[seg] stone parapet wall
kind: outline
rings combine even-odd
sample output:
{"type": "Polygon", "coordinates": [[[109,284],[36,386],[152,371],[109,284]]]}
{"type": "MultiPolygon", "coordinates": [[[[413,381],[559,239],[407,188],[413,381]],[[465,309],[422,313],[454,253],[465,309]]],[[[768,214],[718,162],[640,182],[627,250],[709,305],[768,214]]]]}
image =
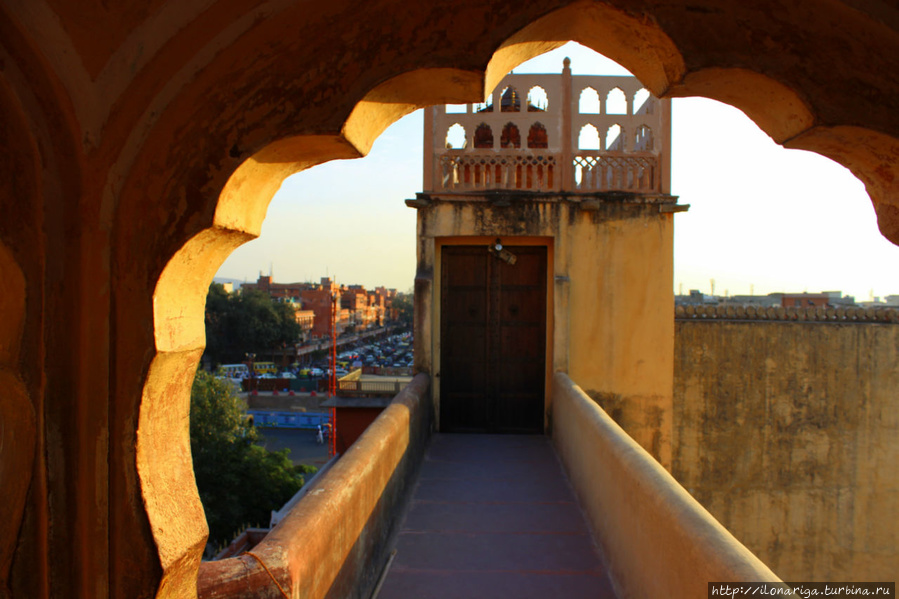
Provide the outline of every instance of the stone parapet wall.
{"type": "Polygon", "coordinates": [[[197,588],[199,599],[301,597],[311,599],[330,597],[353,599],[370,597],[389,556],[391,537],[415,481],[431,428],[432,415],[426,393],[430,383],[427,375],[419,374],[394,399],[369,428],[324,475],[315,479],[305,495],[252,551],[233,558],[202,563],[197,588]]]}
{"type": "Polygon", "coordinates": [[[775,590],[781,589],[777,576],[730,533],[705,509],[642,447],[565,373],[555,373],[553,380],[553,443],[605,559],[618,596],[642,599],[689,599],[706,596],[708,581],[771,583],[775,590]]]}
{"type": "Polygon", "coordinates": [[[800,308],[777,306],[688,306],[677,305],[675,309],[675,318],[681,320],[703,320],[707,319],[726,320],[808,321],[823,322],[862,322],[899,324],[899,309],[893,308],[814,307],[800,308]]]}

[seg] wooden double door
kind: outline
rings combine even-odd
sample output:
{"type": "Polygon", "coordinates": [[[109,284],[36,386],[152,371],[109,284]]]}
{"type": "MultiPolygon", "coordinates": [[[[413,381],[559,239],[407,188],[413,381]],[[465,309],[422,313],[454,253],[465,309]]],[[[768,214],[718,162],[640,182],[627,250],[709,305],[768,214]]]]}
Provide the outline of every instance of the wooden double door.
{"type": "Polygon", "coordinates": [[[543,433],[546,353],[546,285],[547,247],[531,246],[506,247],[505,260],[484,246],[444,246],[442,252],[441,310],[440,427],[443,432],[543,433]]]}

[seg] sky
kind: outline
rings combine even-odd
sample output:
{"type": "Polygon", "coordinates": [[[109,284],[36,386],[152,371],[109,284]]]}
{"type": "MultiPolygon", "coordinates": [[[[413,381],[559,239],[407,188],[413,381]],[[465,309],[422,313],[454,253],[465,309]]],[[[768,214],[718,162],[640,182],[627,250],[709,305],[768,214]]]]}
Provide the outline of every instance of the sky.
{"type": "MultiPolygon", "coordinates": [[[[841,291],[861,302],[899,292],[899,249],[879,234],[873,208],[861,182],[842,166],[818,154],[779,147],[737,108],[704,98],[679,98],[672,101],[672,192],[690,211],[675,215],[673,292],[698,290],[719,295],[740,295],[753,293],[841,291]]],[[[332,161],[287,178],[271,202],[260,237],[237,248],[218,270],[217,277],[252,282],[261,274],[272,274],[275,282],[317,281],[327,275],[341,284],[361,284],[367,287],[384,286],[403,291],[412,289],[415,267],[416,212],[403,203],[422,188],[422,110],[397,121],[377,139],[369,155],[361,159],[332,161]]],[[[578,44],[570,44],[516,67],[515,73],[559,73],[565,56],[570,57],[573,74],[629,75],[623,67],[578,44]]]]}

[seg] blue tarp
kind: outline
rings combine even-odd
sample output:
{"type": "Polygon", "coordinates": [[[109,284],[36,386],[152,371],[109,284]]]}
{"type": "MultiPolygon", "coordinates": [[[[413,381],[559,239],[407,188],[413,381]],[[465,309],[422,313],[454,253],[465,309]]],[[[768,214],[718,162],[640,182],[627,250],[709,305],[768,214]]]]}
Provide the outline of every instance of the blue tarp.
{"type": "Polygon", "coordinates": [[[248,410],[247,414],[253,417],[255,426],[260,427],[294,428],[307,429],[317,429],[318,426],[330,423],[330,414],[326,413],[308,412],[289,412],[258,410],[248,410]]]}

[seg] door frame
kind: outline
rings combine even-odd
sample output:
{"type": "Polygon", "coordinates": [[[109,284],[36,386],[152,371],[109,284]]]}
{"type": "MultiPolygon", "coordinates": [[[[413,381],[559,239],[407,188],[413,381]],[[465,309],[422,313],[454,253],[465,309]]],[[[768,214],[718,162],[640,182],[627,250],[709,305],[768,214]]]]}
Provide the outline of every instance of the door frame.
{"type": "Polygon", "coordinates": [[[497,236],[456,236],[434,237],[432,306],[430,324],[432,333],[431,346],[431,363],[434,376],[431,386],[436,430],[441,430],[440,416],[441,358],[441,304],[443,291],[442,286],[442,250],[444,246],[485,246],[492,245],[498,237],[505,246],[538,246],[546,248],[546,314],[544,384],[544,418],[543,427],[545,432],[549,432],[549,420],[547,410],[550,403],[550,396],[552,385],[552,367],[554,355],[554,270],[554,237],[532,236],[497,236]]]}

